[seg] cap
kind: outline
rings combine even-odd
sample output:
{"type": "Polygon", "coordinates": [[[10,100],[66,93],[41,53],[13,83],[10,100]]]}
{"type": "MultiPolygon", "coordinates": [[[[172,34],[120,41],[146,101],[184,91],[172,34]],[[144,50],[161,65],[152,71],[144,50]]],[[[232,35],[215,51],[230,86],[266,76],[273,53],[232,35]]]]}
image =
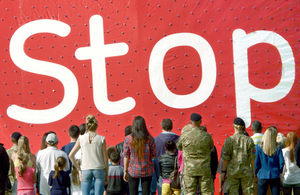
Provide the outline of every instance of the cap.
{"type": "Polygon", "coordinates": [[[200,121],[202,119],[201,115],[200,115],[196,113],[192,113],[190,117],[190,120],[193,121],[200,121]]]}
{"type": "Polygon", "coordinates": [[[245,126],[245,122],[242,120],[244,119],[242,119],[238,117],[234,119],[234,124],[237,125],[245,126]]]}
{"type": "Polygon", "coordinates": [[[57,136],[53,133],[50,134],[49,133],[46,139],[46,142],[52,144],[54,144],[58,142],[58,140],[57,136]]]}
{"type": "Polygon", "coordinates": [[[22,135],[18,132],[14,132],[11,136],[13,138],[17,140],[17,142],[22,135]]]}

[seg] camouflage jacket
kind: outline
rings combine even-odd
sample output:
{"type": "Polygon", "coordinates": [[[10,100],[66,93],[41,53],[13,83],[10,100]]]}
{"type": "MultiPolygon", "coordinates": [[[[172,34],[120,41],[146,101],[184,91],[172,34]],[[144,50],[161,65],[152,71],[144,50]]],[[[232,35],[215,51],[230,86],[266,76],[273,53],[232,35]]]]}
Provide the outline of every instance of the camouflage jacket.
{"type": "Polygon", "coordinates": [[[200,130],[197,126],[189,131],[186,132],[182,134],[177,143],[177,146],[178,150],[182,150],[184,163],[184,167],[183,174],[187,174],[191,176],[211,175],[210,163],[211,159],[211,155],[210,155],[213,150],[213,142],[212,138],[210,134],[202,130],[200,130]]]}

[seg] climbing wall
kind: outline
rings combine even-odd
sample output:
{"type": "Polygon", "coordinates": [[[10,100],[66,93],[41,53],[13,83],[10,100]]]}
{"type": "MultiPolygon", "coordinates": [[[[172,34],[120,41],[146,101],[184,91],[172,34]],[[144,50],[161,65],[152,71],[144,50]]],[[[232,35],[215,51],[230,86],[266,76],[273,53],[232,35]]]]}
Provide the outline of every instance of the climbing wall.
{"type": "Polygon", "coordinates": [[[246,121],[248,133],[252,135],[250,124],[255,120],[260,120],[265,128],[273,124],[285,135],[290,131],[295,131],[300,135],[299,126],[300,114],[298,106],[300,95],[299,71],[300,55],[300,15],[299,0],[245,1],[211,0],[200,1],[166,0],[162,1],[152,0],[139,1],[135,0],[78,0],[21,0],[1,0],[0,6],[0,141],[7,147],[11,147],[10,138],[11,132],[18,131],[29,137],[33,153],[39,150],[42,135],[49,130],[57,132],[61,147],[69,142],[68,133],[69,126],[83,124],[88,114],[94,114],[99,122],[98,133],[106,137],[108,145],[115,145],[123,140],[125,127],[131,123],[135,116],[142,115],[146,120],[148,129],[153,136],[157,136],[161,131],[160,122],[165,118],[172,119],[174,126],[173,132],[180,135],[180,131],[189,121],[190,114],[194,112],[202,114],[203,123],[211,134],[219,152],[225,139],[233,133],[232,124],[235,117],[240,116],[246,121]]]}

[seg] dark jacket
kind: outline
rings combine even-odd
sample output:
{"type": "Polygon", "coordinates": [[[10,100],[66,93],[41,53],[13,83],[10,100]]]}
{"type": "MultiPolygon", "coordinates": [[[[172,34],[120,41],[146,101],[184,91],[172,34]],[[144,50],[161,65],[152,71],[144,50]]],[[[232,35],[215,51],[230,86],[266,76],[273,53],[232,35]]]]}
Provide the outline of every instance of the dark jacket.
{"type": "MultiPolygon", "coordinates": [[[[156,147],[157,155],[157,159],[159,159],[160,155],[164,154],[166,153],[165,149],[165,145],[166,141],[171,140],[175,141],[175,143],[177,143],[179,136],[177,134],[170,132],[166,133],[168,132],[163,132],[158,135],[158,136],[154,138],[156,147]]],[[[177,154],[177,149],[176,152],[177,154]]]]}
{"type": "Polygon", "coordinates": [[[160,175],[161,175],[163,179],[165,179],[170,177],[170,174],[173,170],[174,172],[174,167],[175,159],[177,155],[172,155],[167,152],[166,153],[161,155],[159,159],[159,161],[160,175]]]}
{"type": "Polygon", "coordinates": [[[297,144],[294,150],[294,156],[295,158],[296,164],[300,169],[300,139],[299,139],[297,144]]]}
{"type": "Polygon", "coordinates": [[[1,183],[4,179],[5,182],[8,174],[9,168],[9,158],[6,152],[5,148],[4,148],[2,143],[0,143],[0,160],[1,158],[0,163],[0,177],[1,183]]]}
{"type": "Polygon", "coordinates": [[[119,152],[121,159],[122,157],[123,151],[124,141],[120,143],[119,143],[115,146],[117,149],[118,154],[119,152]]]}

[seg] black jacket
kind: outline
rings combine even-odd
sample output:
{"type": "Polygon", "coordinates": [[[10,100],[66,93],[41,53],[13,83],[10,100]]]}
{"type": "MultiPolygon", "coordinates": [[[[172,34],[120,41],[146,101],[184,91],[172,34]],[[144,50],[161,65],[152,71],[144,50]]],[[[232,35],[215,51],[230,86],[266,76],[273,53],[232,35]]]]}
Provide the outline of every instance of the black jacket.
{"type": "Polygon", "coordinates": [[[177,155],[172,155],[167,152],[164,154],[163,154],[159,157],[159,161],[160,175],[161,175],[163,179],[169,178],[170,177],[170,173],[173,171],[174,171],[174,167],[175,159],[177,155]]]}
{"type": "Polygon", "coordinates": [[[120,143],[119,143],[115,146],[117,149],[117,151],[120,155],[122,158],[123,151],[124,141],[120,143]]]}
{"type": "Polygon", "coordinates": [[[0,160],[1,158],[0,163],[0,179],[1,183],[0,185],[2,185],[3,183],[3,181],[5,181],[4,183],[5,184],[9,169],[9,158],[6,152],[5,148],[4,148],[2,143],[0,143],[0,160]]]}

